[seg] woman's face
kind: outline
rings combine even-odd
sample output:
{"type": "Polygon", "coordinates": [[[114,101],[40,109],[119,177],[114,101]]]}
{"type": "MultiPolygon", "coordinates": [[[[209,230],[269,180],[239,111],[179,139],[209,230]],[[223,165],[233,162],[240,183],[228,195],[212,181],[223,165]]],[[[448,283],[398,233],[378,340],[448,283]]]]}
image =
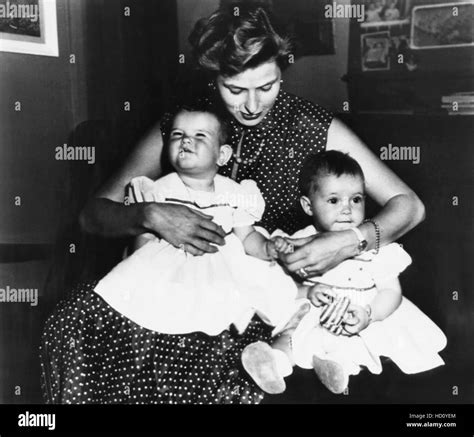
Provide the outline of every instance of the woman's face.
{"type": "Polygon", "coordinates": [[[220,76],[217,77],[217,87],[225,105],[230,113],[235,117],[238,122],[245,126],[251,127],[257,125],[273,107],[280,89],[281,71],[276,62],[272,60],[252,69],[249,69],[237,75],[228,77],[220,76]]]}

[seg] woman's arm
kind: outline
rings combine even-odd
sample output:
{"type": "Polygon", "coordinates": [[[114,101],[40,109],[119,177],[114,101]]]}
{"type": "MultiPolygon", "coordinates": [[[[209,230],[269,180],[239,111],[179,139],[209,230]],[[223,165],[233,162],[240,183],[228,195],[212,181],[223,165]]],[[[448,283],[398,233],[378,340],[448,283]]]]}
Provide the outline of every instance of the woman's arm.
{"type": "Polygon", "coordinates": [[[106,237],[116,237],[135,236],[147,232],[157,234],[173,245],[177,246],[184,244],[185,250],[194,255],[218,251],[211,243],[223,245],[225,234],[221,227],[212,222],[212,217],[206,215],[181,205],[150,202],[124,205],[126,187],[132,178],[139,176],[146,176],[152,179],[158,178],[161,173],[160,161],[163,148],[163,140],[159,123],[151,131],[137,146],[121,169],[100,188],[94,197],[86,205],[79,216],[80,224],[84,231],[106,237]]]}
{"type": "MultiPolygon", "coordinates": [[[[379,224],[381,237],[380,245],[384,245],[396,240],[421,222],[425,216],[424,205],[414,192],[370,151],[364,143],[346,126],[338,120],[334,118],[328,131],[327,150],[337,150],[347,153],[359,163],[365,175],[368,194],[384,208],[373,218],[379,224]]],[[[283,260],[289,270],[295,272],[303,267],[310,276],[314,276],[322,273],[334,267],[344,260],[357,254],[359,242],[354,232],[349,231],[329,232],[317,235],[311,242],[300,247],[292,254],[284,255],[283,260]]],[[[376,239],[374,228],[370,222],[358,226],[368,243],[368,249],[374,248],[376,239]]]]}
{"type": "MultiPolygon", "coordinates": [[[[421,222],[425,216],[425,209],[423,204],[416,194],[392,171],[345,125],[339,119],[334,119],[328,132],[327,150],[336,150],[347,153],[359,163],[365,175],[367,192],[370,197],[383,207],[379,213],[373,218],[379,224],[381,232],[381,244],[385,245],[398,239],[421,222]]],[[[369,244],[368,249],[373,248],[375,244],[374,226],[367,222],[359,227],[369,244]]]]}

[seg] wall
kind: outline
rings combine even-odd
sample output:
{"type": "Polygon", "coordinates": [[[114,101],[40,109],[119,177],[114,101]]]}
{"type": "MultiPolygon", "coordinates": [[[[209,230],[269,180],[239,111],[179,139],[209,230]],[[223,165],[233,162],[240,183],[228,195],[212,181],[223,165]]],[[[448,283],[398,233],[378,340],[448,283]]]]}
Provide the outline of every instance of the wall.
{"type": "MultiPolygon", "coordinates": [[[[298,59],[283,75],[285,89],[299,96],[310,100],[334,111],[342,111],[342,102],[348,99],[346,84],[339,79],[347,72],[347,68],[349,33],[349,19],[334,19],[336,55],[309,56],[298,59]]],[[[189,54],[189,47],[187,43],[188,36],[198,18],[207,16],[219,7],[219,0],[202,0],[195,2],[188,0],[177,0],[178,13],[179,43],[180,53],[189,54]]],[[[338,1],[338,5],[349,4],[350,0],[338,1]]]]}
{"type": "Polygon", "coordinates": [[[58,234],[66,189],[65,182],[68,172],[68,164],[55,160],[55,148],[65,143],[75,125],[87,117],[87,106],[84,75],[84,55],[81,34],[83,11],[82,3],[68,0],[59,0],[57,6],[59,57],[52,57],[0,52],[0,136],[1,140],[0,157],[1,182],[0,187],[1,220],[0,225],[0,287],[31,288],[39,289],[38,306],[32,306],[28,303],[0,303],[1,334],[0,387],[0,402],[22,403],[40,400],[39,390],[38,333],[46,314],[48,297],[44,286],[51,264],[46,247],[53,244],[58,234]],[[71,52],[76,56],[76,64],[69,63],[71,52]],[[14,111],[15,102],[21,102],[21,111],[14,111]],[[15,196],[21,196],[21,205],[15,206],[15,196]]]}
{"type": "Polygon", "coordinates": [[[81,234],[77,222],[78,212],[94,191],[120,163],[148,127],[158,119],[163,112],[171,92],[170,80],[177,64],[176,10],[174,0],[57,0],[59,58],[0,52],[0,207],[0,288],[38,288],[39,304],[33,307],[28,303],[0,303],[0,403],[23,403],[40,402],[38,346],[44,321],[55,305],[79,279],[98,275],[95,269],[105,268],[104,260],[114,262],[113,254],[120,254],[120,241],[103,241],[81,234]],[[81,161],[56,161],[55,148],[67,142],[72,146],[95,146],[96,162],[93,166],[81,161]],[[14,196],[21,196],[21,206],[14,206],[14,196]],[[14,112],[15,101],[21,102],[21,112],[14,112]],[[123,109],[126,101],[131,103],[130,112],[123,109]],[[125,16],[124,7],[130,7],[131,15],[125,16]],[[70,54],[75,55],[75,63],[70,63],[70,54]],[[70,251],[70,243],[75,244],[75,252],[70,251]]]}
{"type": "Polygon", "coordinates": [[[2,207],[2,220],[0,228],[0,244],[11,243],[48,243],[54,240],[57,225],[58,193],[61,189],[61,178],[65,169],[64,163],[55,160],[55,147],[63,144],[76,123],[84,116],[85,103],[84,94],[75,89],[81,85],[76,71],[81,68],[80,56],[76,65],[69,64],[69,55],[74,49],[70,43],[70,34],[68,27],[69,17],[80,18],[77,2],[59,1],[57,5],[59,48],[60,57],[52,57],[0,52],[0,90],[2,97],[0,104],[0,137],[2,141],[0,156],[2,175],[2,183],[0,187],[0,200],[2,207]],[[14,206],[14,196],[21,196],[21,206],[14,206]],[[21,102],[21,111],[14,111],[15,102],[21,102]]]}
{"type": "MultiPolygon", "coordinates": [[[[342,112],[342,103],[348,100],[347,85],[341,81],[341,77],[347,73],[348,52],[349,38],[349,19],[335,18],[334,23],[335,55],[308,56],[299,59],[284,73],[285,89],[297,95],[317,103],[326,108],[336,112],[342,112]]],[[[350,0],[338,1],[339,5],[349,4],[350,0]]]]}

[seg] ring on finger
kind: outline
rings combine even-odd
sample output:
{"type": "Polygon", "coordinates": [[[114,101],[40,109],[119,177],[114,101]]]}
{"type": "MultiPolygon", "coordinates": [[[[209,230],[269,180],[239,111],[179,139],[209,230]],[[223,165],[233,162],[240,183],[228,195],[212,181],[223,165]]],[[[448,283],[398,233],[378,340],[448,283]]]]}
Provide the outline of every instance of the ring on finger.
{"type": "Polygon", "coordinates": [[[297,270],[297,273],[300,277],[305,278],[309,276],[309,275],[305,268],[301,268],[297,270]]]}

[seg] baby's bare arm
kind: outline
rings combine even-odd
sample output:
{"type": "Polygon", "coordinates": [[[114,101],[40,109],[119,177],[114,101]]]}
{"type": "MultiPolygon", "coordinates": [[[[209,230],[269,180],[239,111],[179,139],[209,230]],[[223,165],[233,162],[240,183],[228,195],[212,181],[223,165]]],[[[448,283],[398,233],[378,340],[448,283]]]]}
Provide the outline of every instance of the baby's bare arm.
{"type": "Polygon", "coordinates": [[[383,320],[393,313],[399,306],[402,300],[402,293],[400,283],[398,277],[376,282],[376,286],[378,291],[376,296],[370,305],[372,310],[371,317],[372,321],[378,321],[383,320]]]}
{"type": "Polygon", "coordinates": [[[253,226],[245,226],[233,228],[234,234],[239,238],[242,243],[247,254],[264,260],[270,260],[271,258],[267,250],[267,244],[269,240],[255,229],[253,226]]]}

